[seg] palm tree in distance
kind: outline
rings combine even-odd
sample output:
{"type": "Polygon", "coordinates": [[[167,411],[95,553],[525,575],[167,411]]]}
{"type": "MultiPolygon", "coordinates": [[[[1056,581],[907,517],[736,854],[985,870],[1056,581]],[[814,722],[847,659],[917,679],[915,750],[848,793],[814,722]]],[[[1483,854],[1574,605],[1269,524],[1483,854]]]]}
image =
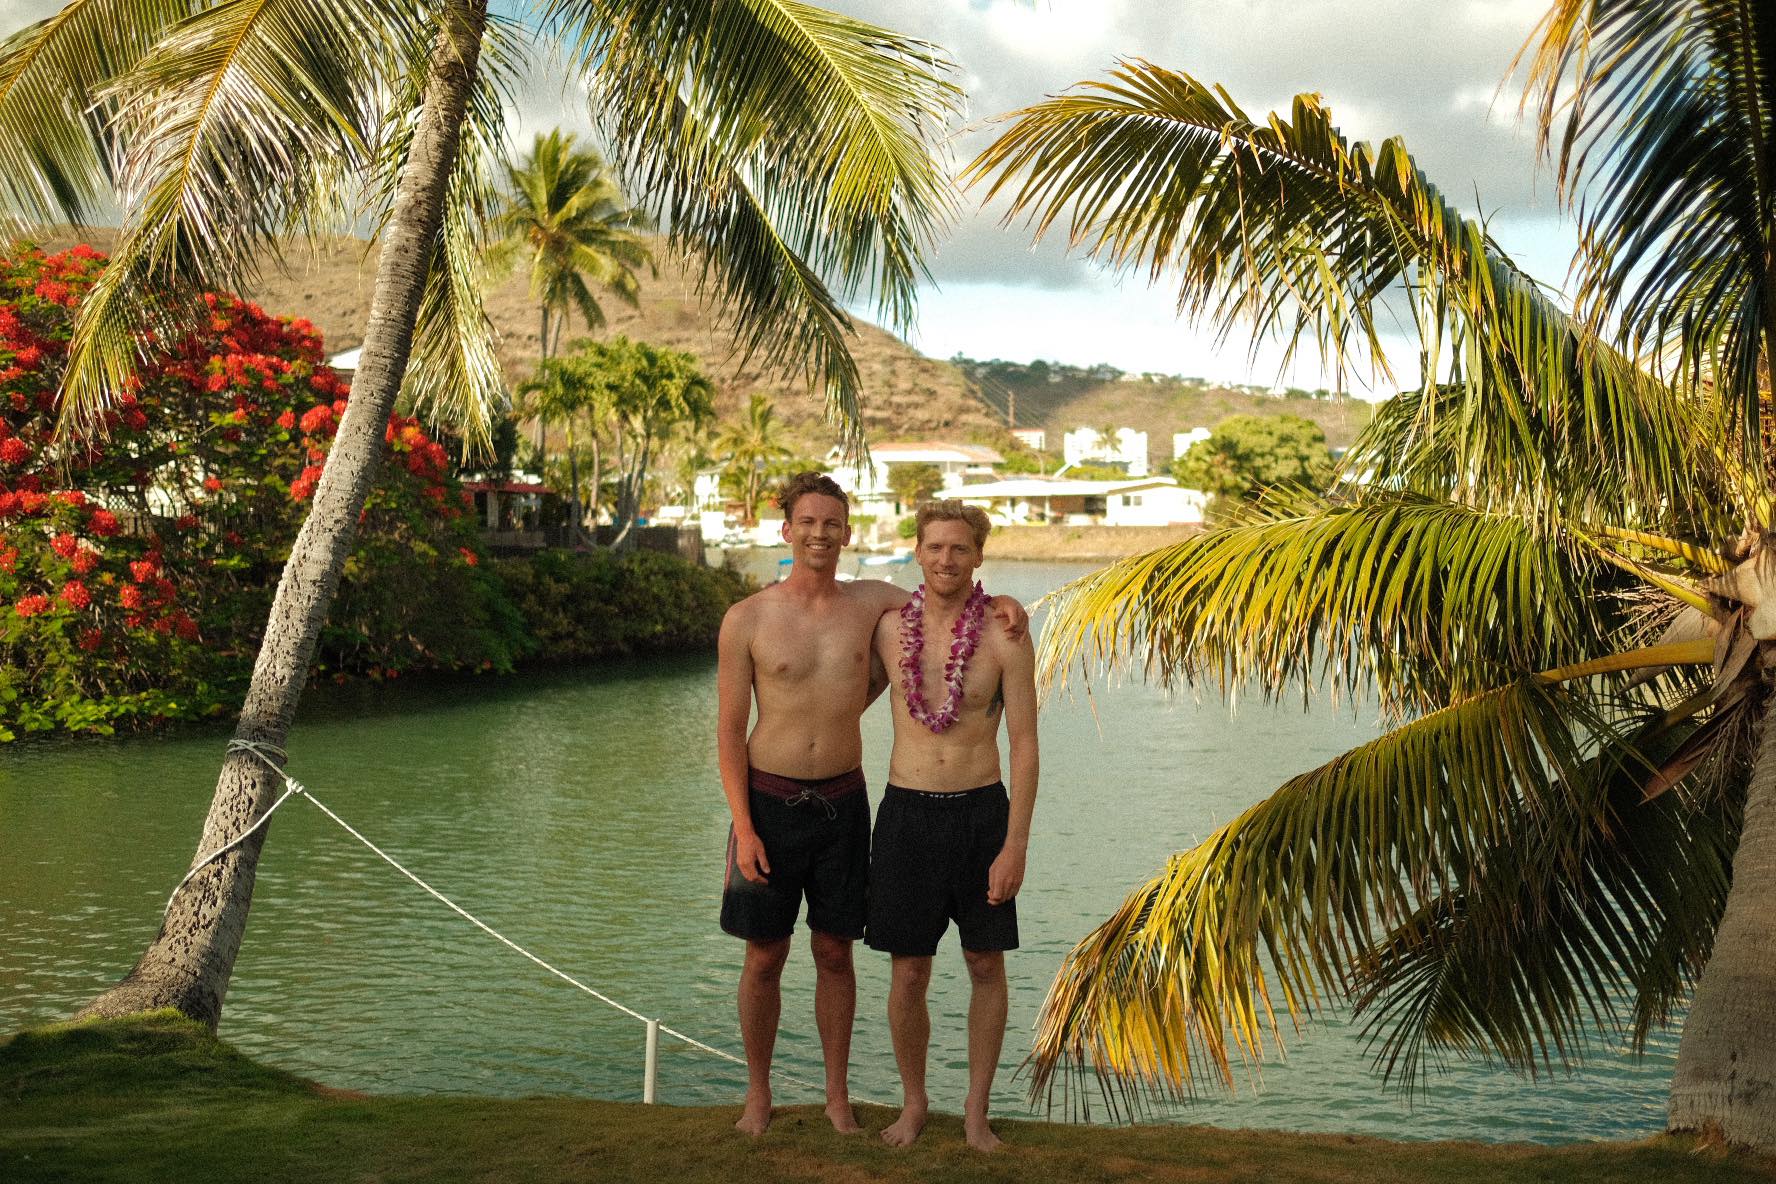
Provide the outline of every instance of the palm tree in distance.
{"type": "MultiPolygon", "coordinates": [[[[281,249],[284,234],[354,226],[363,200],[380,231],[378,272],[354,390],[314,499],[281,577],[235,740],[283,746],[380,457],[387,418],[401,393],[484,442],[499,411],[499,376],[481,303],[479,266],[489,240],[511,67],[526,47],[477,0],[309,0],[248,4],[178,0],[71,0],[56,14],[0,40],[0,204],[21,221],[85,223],[115,200],[124,222],[116,253],[77,315],[61,390],[61,428],[68,439],[97,429],[149,341],[173,341],[203,310],[204,290],[249,288],[258,260],[281,249]]],[[[615,156],[661,217],[673,245],[698,262],[697,281],[729,318],[741,353],[774,368],[794,364],[826,395],[829,409],[859,441],[858,381],[843,304],[867,291],[889,322],[907,324],[928,244],[951,208],[951,189],[932,147],[959,97],[940,49],[860,22],[783,0],[550,0],[540,6],[588,85],[615,156]]],[[[170,1007],[215,1026],[245,928],[268,811],[281,782],[259,759],[233,747],[224,759],[189,879],[133,971],[87,1010],[103,1015],[170,1007]]]]}
{"type": "MultiPolygon", "coordinates": [[[[577,312],[587,329],[600,329],[607,322],[594,290],[600,287],[632,307],[638,304],[640,285],[636,270],[651,264],[651,255],[639,233],[648,224],[644,214],[627,202],[613,172],[597,152],[576,145],[574,136],[557,130],[537,135],[529,156],[507,168],[509,190],[498,222],[504,236],[494,249],[495,266],[504,269],[522,261],[528,273],[529,291],[539,310],[539,363],[546,363],[556,353],[571,314],[577,312]]],[[[531,407],[536,416],[539,465],[546,464],[547,409],[531,407]]]]}
{"type": "Polygon", "coordinates": [[[713,444],[714,452],[723,458],[724,475],[740,492],[747,524],[756,523],[756,510],[768,469],[772,462],[789,457],[793,451],[783,442],[771,399],[766,393],[756,392],[750,396],[745,416],[722,427],[713,444]]]}
{"type": "Polygon", "coordinates": [[[1396,299],[1416,323],[1423,386],[1381,405],[1332,492],[1277,492],[1221,530],[1110,566],[1064,591],[1044,639],[1045,674],[1139,661],[1158,678],[1280,695],[1325,685],[1378,700],[1393,730],[1297,777],[1168,865],[1068,955],[1047,998],[1033,1055],[1038,1088],[1053,1088],[1068,1067],[1118,1090],[1184,1092],[1199,1077],[1232,1082],[1230,1047],[1259,1058],[1278,1033],[1273,1009],[1312,1015],[1327,995],[1355,1006],[1383,1071],[1411,1082],[1429,1051],[1498,1057],[1527,1074],[1579,1055],[1596,1029],[1640,1043],[1690,1001],[1671,1094],[1670,1126],[1776,1147],[1776,965],[1776,738],[1767,683],[1776,631],[1770,400],[1759,379],[1776,349],[1776,159],[1764,148],[1776,108],[1775,17],[1768,8],[1667,0],[1558,0],[1533,37],[1531,100],[1581,224],[1579,319],[1561,309],[1423,175],[1401,142],[1347,143],[1316,95],[1299,95],[1288,113],[1252,120],[1220,89],[1144,61],[1024,110],[969,169],[1041,233],[1063,224],[1074,246],[1115,264],[1181,277],[1181,309],[1390,364],[1374,324],[1381,300],[1396,299]]]}
{"type": "Polygon", "coordinates": [[[565,443],[569,473],[569,529],[573,543],[579,540],[582,521],[588,512],[595,515],[602,476],[602,448],[597,424],[610,415],[605,386],[584,352],[540,360],[534,375],[518,388],[540,420],[556,420],[565,424],[565,443]],[[592,452],[590,485],[592,502],[587,506],[581,504],[576,429],[584,418],[593,427],[589,435],[592,452]]]}

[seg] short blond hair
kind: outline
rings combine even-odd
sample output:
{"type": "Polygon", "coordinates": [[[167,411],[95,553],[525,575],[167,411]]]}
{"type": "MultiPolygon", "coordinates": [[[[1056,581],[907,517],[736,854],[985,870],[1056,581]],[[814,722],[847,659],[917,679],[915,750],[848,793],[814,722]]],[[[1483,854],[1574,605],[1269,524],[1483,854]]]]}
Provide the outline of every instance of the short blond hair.
{"type": "Polygon", "coordinates": [[[992,528],[991,523],[985,511],[977,506],[969,505],[953,498],[922,503],[916,510],[916,542],[922,544],[926,526],[931,522],[950,521],[960,521],[966,523],[970,528],[977,551],[984,552],[984,544],[992,528]]]}

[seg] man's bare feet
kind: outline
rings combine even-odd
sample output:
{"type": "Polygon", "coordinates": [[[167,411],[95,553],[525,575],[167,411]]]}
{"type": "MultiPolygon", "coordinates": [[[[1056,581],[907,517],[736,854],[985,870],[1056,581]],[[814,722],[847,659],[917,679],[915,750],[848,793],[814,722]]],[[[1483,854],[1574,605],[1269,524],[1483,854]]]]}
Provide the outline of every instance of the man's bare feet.
{"type": "Polygon", "coordinates": [[[857,1119],[852,1105],[847,1099],[828,1102],[825,1107],[825,1113],[831,1122],[836,1132],[847,1135],[861,1133],[863,1128],[857,1119]]]}
{"type": "Polygon", "coordinates": [[[749,1089],[741,1118],[735,1123],[736,1129],[749,1136],[757,1137],[763,1134],[770,1125],[772,1118],[772,1099],[769,1091],[757,1092],[749,1089]]]}
{"type": "Polygon", "coordinates": [[[901,1114],[897,1120],[883,1131],[881,1136],[884,1142],[891,1146],[909,1146],[919,1137],[925,1124],[928,1110],[928,1099],[922,1098],[916,1100],[908,1099],[905,1103],[901,1114]]]}
{"type": "Polygon", "coordinates": [[[984,1111],[976,1115],[972,1110],[964,1115],[965,1138],[969,1146],[980,1152],[993,1152],[1001,1146],[1002,1142],[991,1129],[984,1111]]]}

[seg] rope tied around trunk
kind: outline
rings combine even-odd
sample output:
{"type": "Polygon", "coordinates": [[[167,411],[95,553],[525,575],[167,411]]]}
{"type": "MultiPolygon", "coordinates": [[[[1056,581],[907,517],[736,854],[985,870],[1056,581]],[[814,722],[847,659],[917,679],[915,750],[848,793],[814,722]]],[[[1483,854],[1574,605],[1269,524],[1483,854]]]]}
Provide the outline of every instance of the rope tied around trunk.
{"type": "MultiPolygon", "coordinates": [[[[658,1022],[593,988],[547,962],[481,921],[394,859],[321,802],[303,784],[287,774],[282,766],[288,755],[280,746],[234,737],[227,745],[228,754],[241,753],[256,758],[283,780],[285,790],[245,832],[194,864],[170,895],[163,911],[163,921],[174,900],[199,871],[237,846],[262,827],[283,803],[296,794],[303,796],[332,821],[415,884],[471,924],[551,974],[605,1004],[645,1024],[658,1022]]],[[[746,1060],[660,1023],[657,1030],[691,1047],[744,1068],[746,1060]]],[[[773,1068],[772,1075],[790,1083],[824,1092],[824,1086],[773,1068]]]]}

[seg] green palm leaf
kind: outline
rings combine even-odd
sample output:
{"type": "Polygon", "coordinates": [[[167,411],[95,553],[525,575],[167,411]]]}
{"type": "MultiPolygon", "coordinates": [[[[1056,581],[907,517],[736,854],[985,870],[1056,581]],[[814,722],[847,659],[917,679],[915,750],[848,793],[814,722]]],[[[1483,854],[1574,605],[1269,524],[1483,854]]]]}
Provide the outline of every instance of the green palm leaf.
{"type": "Polygon", "coordinates": [[[1057,591],[1041,645],[1044,680],[1064,682],[1072,668],[1145,661],[1148,672],[1168,684],[1177,679],[1214,681],[1229,693],[1248,687],[1273,698],[1289,688],[1327,685],[1354,697],[1374,688],[1389,713],[1422,712],[1544,666],[1576,661],[1613,648],[1626,619],[1606,594],[1623,583],[1591,550],[1509,514],[1495,514],[1409,494],[1377,494],[1353,504],[1333,504],[1305,495],[1256,507],[1234,525],[1110,565],[1057,591]]]}
{"type": "Polygon", "coordinates": [[[1411,1086],[1428,1049],[1498,1059],[1531,1076],[1555,1059],[1564,1063],[1581,1055],[1593,1030],[1628,1037],[1637,1048],[1687,994],[1707,957],[1725,901],[1738,822],[1731,804],[1743,790],[1749,745],[1723,745],[1714,769],[1732,784],[1697,795],[1668,793],[1646,802],[1647,763],[1662,764],[1689,744],[1710,741],[1703,733],[1744,722],[1731,712],[1674,728],[1655,718],[1624,748],[1591,759],[1585,779],[1563,787],[1546,811],[1522,814],[1487,851],[1474,882],[1436,897],[1361,956],[1353,997],[1385,1074],[1411,1086]],[[1627,1024],[1620,1013],[1625,1001],[1633,1015],[1627,1024]]]}
{"type": "Polygon", "coordinates": [[[791,0],[624,0],[553,0],[551,11],[572,27],[631,190],[648,195],[675,245],[701,258],[703,284],[723,300],[743,354],[772,366],[799,365],[827,393],[829,409],[860,443],[859,387],[843,302],[867,298],[895,328],[909,324],[926,249],[952,211],[952,188],[932,155],[935,139],[960,102],[947,59],[929,44],[791,0]]]}
{"type": "Polygon", "coordinates": [[[94,101],[106,84],[137,62],[172,24],[198,7],[196,0],[69,0],[56,14],[19,29],[0,43],[0,189],[9,215],[25,223],[88,223],[108,206],[111,195],[111,164],[105,150],[112,103],[94,101]]]}
{"type": "Polygon", "coordinates": [[[1437,901],[1480,884],[1511,835],[1560,824],[1597,770],[1652,769],[1627,743],[1635,723],[1576,689],[1531,678],[1511,683],[1413,721],[1290,781],[1196,847],[1179,855],[1066,957],[1046,1000],[1032,1054],[1034,1092],[1053,1095],[1063,1068],[1115,1077],[1134,1093],[1190,1093],[1200,1078],[1231,1084],[1233,1050],[1258,1060],[1280,1038],[1275,1011],[1279,1003],[1294,1016],[1312,1015],[1329,991],[1348,992],[1366,955],[1437,901]]]}
{"type": "Polygon", "coordinates": [[[1113,265],[1144,271],[1152,281],[1177,273],[1179,312],[1212,321],[1224,335],[1245,323],[1258,341],[1279,334],[1291,352],[1308,339],[1343,365],[1358,345],[1386,370],[1390,367],[1376,321],[1402,288],[1417,327],[1419,359],[1429,362],[1426,384],[1459,392],[1449,431],[1464,472],[1537,467],[1549,432],[1611,459],[1621,485],[1652,501],[1679,484],[1668,408],[1646,397],[1644,376],[1572,321],[1499,249],[1482,224],[1461,214],[1422,173],[1398,137],[1374,146],[1346,142],[1318,95],[1297,96],[1288,119],[1253,120],[1222,90],[1147,62],[1124,61],[1109,77],[1006,116],[1012,125],[967,168],[965,176],[1011,198],[1007,219],[1026,217],[1038,237],[1063,223],[1073,245],[1113,265]]]}
{"type": "Polygon", "coordinates": [[[1776,322],[1776,277],[1771,264],[1771,211],[1776,208],[1776,163],[1769,146],[1776,115],[1776,65],[1770,52],[1776,21],[1765,5],[1712,3],[1705,0],[1557,0],[1538,29],[1528,99],[1535,105],[1543,144],[1557,143],[1560,180],[1566,194],[1583,192],[1581,298],[1599,323],[1619,322],[1636,349],[1672,362],[1676,377],[1705,372],[1737,413],[1744,445],[1758,447],[1759,368],[1776,322]]]}
{"type": "Polygon", "coordinates": [[[116,176],[128,217],[116,252],[80,310],[70,345],[61,412],[64,424],[89,424],[122,388],[146,334],[163,339],[176,332],[185,304],[202,288],[235,289],[246,285],[262,256],[279,252],[281,234],[336,213],[345,181],[370,162],[386,84],[400,57],[426,38],[412,5],[392,0],[223,0],[169,29],[107,92],[116,104],[117,141],[122,147],[116,176]]]}

